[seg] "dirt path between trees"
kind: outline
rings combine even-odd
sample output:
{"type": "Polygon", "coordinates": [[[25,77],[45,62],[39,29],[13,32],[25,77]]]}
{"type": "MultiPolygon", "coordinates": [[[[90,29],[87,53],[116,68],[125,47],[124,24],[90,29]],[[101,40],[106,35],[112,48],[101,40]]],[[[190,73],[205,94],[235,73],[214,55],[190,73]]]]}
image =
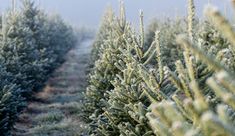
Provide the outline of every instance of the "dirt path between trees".
{"type": "Polygon", "coordinates": [[[22,114],[20,115],[19,120],[14,127],[16,129],[11,133],[15,136],[72,136],[79,135],[81,129],[82,121],[80,121],[78,115],[81,107],[82,91],[84,91],[87,84],[86,76],[87,66],[90,54],[91,44],[91,40],[82,43],[68,53],[66,57],[66,62],[58,69],[54,72],[52,76],[48,81],[43,91],[36,94],[35,97],[38,100],[30,102],[28,106],[22,114]]]}

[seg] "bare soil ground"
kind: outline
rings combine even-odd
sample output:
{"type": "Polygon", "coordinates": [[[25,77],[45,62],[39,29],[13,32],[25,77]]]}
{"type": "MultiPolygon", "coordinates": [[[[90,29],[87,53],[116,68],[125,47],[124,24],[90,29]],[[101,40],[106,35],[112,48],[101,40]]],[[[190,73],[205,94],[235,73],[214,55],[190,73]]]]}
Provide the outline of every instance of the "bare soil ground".
{"type": "Polygon", "coordinates": [[[53,73],[52,77],[48,80],[47,84],[43,90],[34,96],[36,100],[29,102],[28,106],[22,114],[20,115],[19,120],[14,127],[16,129],[11,133],[15,136],[74,136],[79,135],[82,127],[83,123],[79,118],[79,114],[81,106],[82,92],[84,91],[87,84],[86,75],[87,67],[89,59],[91,46],[91,41],[87,41],[79,45],[68,53],[66,57],[66,62],[58,69],[53,73]]]}

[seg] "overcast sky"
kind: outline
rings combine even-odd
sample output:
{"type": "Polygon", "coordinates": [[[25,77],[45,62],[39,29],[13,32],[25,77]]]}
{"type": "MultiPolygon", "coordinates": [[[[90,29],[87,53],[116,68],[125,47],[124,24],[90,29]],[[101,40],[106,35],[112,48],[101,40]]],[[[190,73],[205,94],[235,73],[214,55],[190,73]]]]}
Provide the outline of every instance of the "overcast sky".
{"type": "MultiPolygon", "coordinates": [[[[107,6],[111,5],[116,12],[118,8],[118,0],[35,0],[37,4],[40,3],[40,7],[48,12],[60,14],[63,18],[69,22],[74,25],[79,26],[97,27],[104,11],[107,6]]],[[[142,9],[144,12],[146,22],[151,19],[155,17],[159,18],[166,16],[175,16],[176,14],[185,15],[187,10],[186,6],[187,4],[187,0],[125,0],[126,7],[128,20],[133,22],[137,22],[138,20],[139,9],[142,9]]],[[[213,5],[217,6],[220,10],[224,12],[225,7],[227,7],[227,14],[231,16],[233,12],[229,6],[229,0],[210,0],[213,5]]],[[[197,15],[201,17],[203,12],[203,8],[208,2],[208,0],[194,0],[197,8],[197,15]]],[[[2,12],[11,6],[11,0],[0,0],[0,11],[2,12]]],[[[20,2],[17,2],[18,7],[20,2]]]]}

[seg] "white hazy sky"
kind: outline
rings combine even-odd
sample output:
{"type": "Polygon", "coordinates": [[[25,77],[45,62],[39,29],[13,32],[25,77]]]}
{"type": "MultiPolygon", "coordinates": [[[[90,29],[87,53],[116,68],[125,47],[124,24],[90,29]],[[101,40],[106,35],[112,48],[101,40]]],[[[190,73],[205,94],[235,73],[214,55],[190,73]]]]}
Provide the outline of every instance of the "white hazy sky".
{"type": "MultiPolygon", "coordinates": [[[[110,5],[117,11],[118,7],[118,0],[34,0],[38,5],[40,2],[40,7],[48,12],[60,14],[63,18],[72,24],[78,26],[96,27],[98,25],[104,11],[107,6],[110,5]]],[[[142,9],[144,11],[145,19],[146,21],[150,20],[155,17],[159,18],[167,16],[175,16],[176,14],[185,15],[187,10],[186,6],[188,0],[124,0],[126,5],[127,15],[128,19],[133,22],[137,22],[138,20],[139,9],[142,9]]],[[[226,7],[228,16],[230,16],[234,13],[231,9],[229,0],[210,0],[213,5],[217,6],[220,10],[224,12],[226,7]]],[[[208,3],[208,0],[194,0],[197,8],[197,12],[198,16],[202,16],[204,6],[208,3]]],[[[11,6],[11,0],[0,0],[0,12],[2,12],[11,6]]],[[[17,7],[21,3],[17,0],[17,7]]]]}

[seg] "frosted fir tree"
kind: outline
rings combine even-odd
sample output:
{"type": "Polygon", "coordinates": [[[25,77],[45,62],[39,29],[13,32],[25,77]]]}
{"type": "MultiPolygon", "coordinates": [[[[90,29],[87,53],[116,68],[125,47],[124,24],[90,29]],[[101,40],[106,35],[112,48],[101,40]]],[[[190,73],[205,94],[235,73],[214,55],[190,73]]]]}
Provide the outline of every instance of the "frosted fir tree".
{"type": "MultiPolygon", "coordinates": [[[[47,63],[45,58],[42,58],[42,52],[44,48],[43,46],[44,44],[42,43],[45,38],[46,40],[45,36],[43,39],[42,34],[43,36],[42,30],[46,30],[43,27],[45,23],[39,10],[34,4],[35,3],[29,0],[24,0],[22,3],[23,6],[21,12],[20,22],[22,26],[18,26],[24,28],[29,32],[25,32],[29,35],[24,38],[28,37],[27,38],[29,39],[24,39],[26,43],[25,42],[25,47],[32,51],[30,52],[32,53],[27,53],[28,55],[31,59],[27,58],[24,60],[28,60],[30,64],[28,68],[31,73],[24,73],[31,76],[29,80],[31,80],[32,87],[37,90],[44,81],[45,77],[40,75],[46,75],[46,72],[43,67],[47,63]]],[[[28,64],[26,63],[24,62],[24,64],[28,64]]],[[[26,51],[25,48],[24,51],[26,51]]]]}
{"type": "MultiPolygon", "coordinates": [[[[147,107],[153,99],[150,99],[158,95],[155,91],[151,90],[155,88],[158,83],[163,89],[169,82],[169,80],[167,81],[164,76],[163,69],[160,52],[159,38],[159,34],[156,32],[156,39],[145,52],[144,45],[143,13],[142,11],[140,14],[140,35],[134,33],[131,27],[128,23],[124,23],[126,19],[125,18],[123,7],[121,7],[120,19],[115,22],[113,26],[113,36],[118,37],[117,42],[111,37],[106,41],[111,41],[104,44],[103,48],[103,54],[110,54],[110,50],[113,56],[110,61],[116,62],[113,64],[119,71],[116,75],[110,75],[113,73],[106,73],[115,79],[110,80],[114,89],[107,91],[105,96],[101,97],[100,103],[102,104],[102,108],[103,112],[100,112],[97,117],[97,111],[91,117],[93,120],[90,125],[98,127],[91,132],[94,135],[152,135],[153,133],[147,123],[147,119],[145,115],[147,112],[147,107]],[[159,73],[157,72],[155,74],[159,76],[156,80],[150,71],[146,71],[147,67],[146,67],[155,56],[156,51],[158,55],[157,59],[158,63],[159,73]],[[148,76],[152,77],[149,82],[148,76]],[[119,53],[114,55],[114,51],[119,53]]],[[[167,86],[165,91],[161,90],[162,94],[155,98],[160,100],[166,97],[164,93],[170,93],[172,90],[167,86]]],[[[98,94],[99,90],[93,88],[93,94],[98,94]]],[[[101,60],[107,64],[108,60],[101,60]]],[[[98,78],[95,74],[93,78],[98,78]]],[[[87,93],[90,93],[90,90],[87,90],[87,93]]],[[[89,101],[91,97],[87,97],[89,101]]],[[[99,68],[98,65],[94,68],[99,68]]]]}
{"type": "Polygon", "coordinates": [[[49,56],[49,54],[43,54],[44,48],[50,49],[49,44],[51,43],[45,43],[45,40],[48,38],[50,39],[51,37],[42,37],[43,33],[47,29],[43,26],[46,24],[40,16],[38,10],[31,1],[25,0],[23,4],[22,12],[9,12],[8,16],[7,16],[4,30],[6,34],[6,39],[3,43],[1,47],[2,51],[1,55],[4,60],[7,71],[12,73],[12,74],[16,75],[17,79],[16,83],[21,85],[24,90],[30,92],[33,88],[36,89],[41,86],[47,76],[41,76],[46,74],[46,67],[49,63],[47,59],[54,56],[49,56]]]}
{"type": "Polygon", "coordinates": [[[107,39],[108,39],[110,34],[112,30],[112,28],[111,27],[114,20],[114,13],[111,7],[108,7],[105,12],[102,19],[99,30],[96,36],[95,41],[93,44],[92,52],[91,61],[95,61],[99,59],[101,57],[100,55],[102,54],[103,50],[102,50],[103,48],[102,47],[107,39]]]}
{"type": "MultiPolygon", "coordinates": [[[[182,51],[174,40],[171,39],[175,39],[177,34],[182,33],[186,33],[187,31],[186,27],[184,26],[186,25],[182,18],[178,18],[174,19],[167,18],[164,20],[158,20],[156,19],[152,20],[147,28],[146,36],[145,40],[146,38],[145,46],[147,47],[151,45],[151,44],[154,40],[156,31],[160,31],[161,33],[161,37],[159,42],[160,42],[162,46],[161,45],[162,55],[162,59],[163,65],[167,65],[166,64],[172,69],[175,69],[175,65],[174,62],[179,59],[183,60],[183,55],[182,51]]],[[[156,64],[156,60],[155,62],[154,60],[150,63],[155,64],[156,64]]]]}
{"type": "MultiPolygon", "coordinates": [[[[141,48],[141,42],[138,42],[139,47],[133,46],[137,44],[126,44],[127,49],[122,49],[122,55],[120,56],[120,60],[116,65],[122,72],[122,74],[118,75],[116,79],[112,83],[114,86],[114,90],[110,92],[110,96],[108,102],[109,105],[106,112],[104,113],[110,121],[113,126],[118,129],[120,135],[153,135],[153,132],[148,125],[148,121],[145,115],[147,112],[147,108],[151,102],[161,101],[162,99],[166,98],[166,95],[172,91],[167,84],[169,80],[167,81],[164,76],[160,52],[159,38],[159,34],[160,33],[156,32],[156,37],[152,45],[146,52],[141,48]],[[158,63],[158,71],[148,70],[146,66],[149,61],[154,57],[156,52],[158,55],[157,59],[158,63]],[[146,60],[142,62],[144,59],[139,56],[137,57],[138,51],[140,56],[140,54],[145,54],[146,60]],[[162,88],[166,87],[165,90],[162,88]],[[157,78],[154,77],[157,76],[157,78]]],[[[137,40],[138,35],[133,41],[137,40]]],[[[129,37],[125,37],[131,41],[129,37]]]]}
{"type": "MultiPolygon", "coordinates": [[[[48,54],[47,59],[51,59],[50,55],[51,56],[53,57],[54,61],[52,59],[52,68],[55,68],[59,64],[64,61],[63,57],[64,53],[71,49],[76,43],[77,42],[76,38],[74,34],[73,28],[69,26],[64,22],[62,18],[57,15],[47,16],[47,20],[45,23],[45,27],[43,33],[45,37],[49,37],[48,42],[47,44],[46,42],[41,46],[47,49],[46,52],[48,52],[48,54]]],[[[44,40],[45,42],[45,39],[44,40]]]]}
{"type": "Polygon", "coordinates": [[[1,46],[1,50],[2,52],[0,53],[1,57],[5,63],[6,69],[9,72],[15,75],[16,75],[17,79],[16,83],[21,84],[23,89],[31,89],[33,86],[34,79],[28,76],[30,76],[31,72],[35,73],[38,69],[36,67],[38,60],[39,55],[33,35],[33,31],[29,30],[31,29],[22,24],[22,17],[21,13],[15,12],[9,12],[6,18],[6,21],[4,30],[6,34],[6,38],[5,39],[1,46]]]}
{"type": "Polygon", "coordinates": [[[15,77],[11,73],[7,72],[5,68],[4,69],[4,64],[1,64],[0,71],[0,82],[1,80],[0,87],[0,131],[3,136],[7,135],[11,135],[10,134],[9,130],[11,130],[14,124],[18,117],[19,113],[25,106],[24,98],[21,95],[22,91],[23,92],[19,87],[19,86],[14,83],[15,81],[15,77]]]}
{"type": "MultiPolygon", "coordinates": [[[[107,92],[114,88],[113,87],[110,81],[112,81],[117,73],[120,72],[114,65],[117,61],[117,55],[121,53],[118,50],[118,46],[119,41],[118,39],[114,37],[114,32],[110,31],[109,28],[113,28],[114,24],[113,23],[114,18],[113,14],[109,14],[108,17],[110,18],[105,18],[103,21],[100,32],[98,37],[103,37],[99,40],[98,38],[94,44],[94,48],[93,50],[95,63],[90,75],[89,76],[89,85],[85,94],[85,98],[83,110],[83,117],[86,121],[90,122],[90,133],[97,133],[98,121],[99,116],[104,112],[103,107],[107,106],[103,103],[103,101],[107,101],[108,97],[107,96],[107,92]],[[109,30],[104,30],[107,28],[109,30]],[[113,40],[113,39],[117,39],[118,40],[113,40]]],[[[121,33],[123,33],[123,30],[121,30],[121,33]]]]}
{"type": "MultiPolygon", "coordinates": [[[[145,46],[145,39],[143,25],[143,13],[140,14],[140,34],[136,34],[128,23],[124,23],[126,20],[123,8],[121,9],[120,20],[114,20],[111,30],[110,35],[101,47],[102,53],[95,66],[94,71],[90,79],[92,84],[88,87],[86,101],[88,106],[93,109],[88,112],[90,116],[90,135],[189,135],[234,135],[234,97],[234,77],[233,62],[235,37],[231,25],[220,15],[218,11],[208,10],[208,16],[212,18],[212,22],[221,32],[225,38],[223,43],[230,43],[229,47],[222,49],[219,48],[216,57],[209,53],[204,52],[202,47],[198,45],[197,39],[199,34],[195,29],[194,4],[193,0],[189,0],[188,31],[188,36],[178,37],[175,44],[182,48],[182,56],[175,58],[175,67],[170,67],[172,71],[167,67],[163,67],[169,63],[164,63],[163,58],[169,56],[164,56],[165,52],[164,47],[166,41],[165,34],[161,35],[162,32],[156,32],[153,44],[145,46]],[[153,58],[156,58],[156,63],[152,63],[153,58]],[[108,82],[110,88],[105,88],[108,82]],[[104,87],[104,90],[97,87],[104,87]]],[[[167,31],[168,27],[164,27],[163,32],[167,31]]],[[[208,40],[202,39],[205,44],[208,40]]],[[[168,35],[175,35],[169,32],[168,35]]]]}
{"type": "Polygon", "coordinates": [[[107,40],[104,39],[103,44],[99,45],[103,51],[100,57],[101,58],[97,60],[95,64],[95,68],[90,77],[90,82],[91,84],[87,88],[85,105],[88,105],[85,107],[92,106],[89,108],[95,108],[92,110],[92,116],[91,114],[90,118],[92,122],[90,124],[92,132],[90,133],[97,134],[107,134],[112,135],[110,134],[116,135],[119,133],[117,130],[116,126],[113,126],[108,123],[109,121],[108,117],[104,114],[105,110],[107,107],[107,102],[109,98],[109,92],[113,89],[113,85],[110,83],[116,78],[116,74],[118,74],[122,71],[119,70],[116,65],[120,59],[121,52],[118,48],[125,48],[125,41],[123,37],[123,36],[128,34],[129,30],[130,29],[128,24],[126,23],[125,12],[123,4],[121,4],[120,11],[120,17],[115,19],[112,23],[110,23],[111,27],[106,27],[108,28],[112,28],[111,31],[109,29],[107,30],[109,35],[108,34],[107,40]]]}
{"type": "Polygon", "coordinates": [[[33,90],[43,85],[43,83],[51,72],[53,70],[64,60],[63,56],[75,45],[76,41],[72,28],[65,23],[61,18],[50,18],[38,10],[31,1],[27,0],[23,2],[23,7],[21,11],[12,10],[3,15],[1,31],[0,46],[0,84],[0,131],[2,135],[10,135],[10,132],[19,114],[25,106],[26,99],[30,98],[33,90]]]}
{"type": "MultiPolygon", "coordinates": [[[[178,83],[175,79],[175,85],[184,90],[183,94],[174,95],[172,100],[165,100],[160,103],[156,103],[151,106],[152,112],[147,115],[150,121],[152,129],[156,130],[155,133],[157,135],[163,135],[165,134],[170,135],[174,134],[179,135],[233,135],[235,134],[232,128],[234,127],[234,106],[233,102],[234,96],[234,71],[223,65],[223,63],[217,61],[213,56],[206,53],[191,41],[184,37],[179,37],[177,40],[180,45],[184,48],[186,47],[190,49],[191,54],[197,56],[198,61],[199,60],[208,67],[213,74],[209,74],[210,72],[206,72],[211,76],[206,76],[206,78],[196,78],[188,83],[184,82],[180,86],[180,80],[178,83]],[[205,86],[208,86],[207,91],[209,88],[210,95],[205,94],[205,86]],[[203,80],[205,83],[201,84],[203,80]]],[[[232,32],[232,28],[224,18],[217,12],[210,9],[207,12],[209,17],[213,18],[215,26],[219,26],[227,29],[221,29],[221,33],[231,42],[233,38],[231,36],[235,34],[232,32]],[[219,22],[222,24],[217,24],[219,22]]],[[[182,64],[178,63],[178,71],[181,71],[181,74],[186,73],[183,69],[182,64]]],[[[191,80],[192,78],[193,73],[191,73],[191,80]]],[[[185,69],[190,70],[190,67],[185,69]]]]}

